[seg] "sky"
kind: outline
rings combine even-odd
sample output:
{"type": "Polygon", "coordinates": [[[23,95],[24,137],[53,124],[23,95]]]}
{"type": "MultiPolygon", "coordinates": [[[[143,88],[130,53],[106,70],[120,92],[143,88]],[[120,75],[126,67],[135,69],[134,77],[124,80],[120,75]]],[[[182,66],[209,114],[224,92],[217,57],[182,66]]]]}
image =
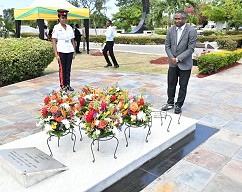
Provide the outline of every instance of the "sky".
{"type": "MultiPolygon", "coordinates": [[[[11,8],[22,8],[27,7],[35,0],[0,0],[0,15],[2,14],[2,10],[4,9],[11,8]]],[[[107,6],[107,10],[106,12],[108,17],[111,19],[111,15],[114,13],[118,12],[118,8],[115,6],[116,0],[109,0],[106,5],[107,6]]]]}

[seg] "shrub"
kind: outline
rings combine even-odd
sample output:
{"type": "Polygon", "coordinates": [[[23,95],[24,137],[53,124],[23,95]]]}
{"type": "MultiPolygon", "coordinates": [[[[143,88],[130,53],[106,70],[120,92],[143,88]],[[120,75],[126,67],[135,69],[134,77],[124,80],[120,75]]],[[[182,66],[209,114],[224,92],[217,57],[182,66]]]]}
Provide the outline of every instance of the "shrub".
{"type": "Polygon", "coordinates": [[[204,30],[203,33],[204,36],[210,36],[210,35],[214,34],[214,31],[210,30],[204,30]]]}
{"type": "MultiPolygon", "coordinates": [[[[152,44],[164,44],[165,42],[165,37],[153,37],[141,36],[137,37],[133,36],[117,36],[119,37],[115,37],[115,43],[118,44],[137,44],[141,45],[152,44]]],[[[90,42],[101,43],[105,42],[106,40],[105,36],[90,36],[90,42]]]]}
{"type": "Polygon", "coordinates": [[[198,68],[200,73],[205,74],[210,74],[219,70],[220,69],[235,63],[237,61],[241,58],[242,58],[242,53],[239,51],[235,52],[237,51],[231,52],[233,51],[220,51],[222,52],[218,52],[208,53],[199,57],[197,60],[198,68]]]}
{"type": "Polygon", "coordinates": [[[167,31],[168,30],[155,30],[155,34],[162,35],[166,35],[167,31]]]}
{"type": "Polygon", "coordinates": [[[0,75],[1,73],[0,80],[0,84],[6,84],[13,83],[33,78],[40,76],[43,72],[46,67],[52,62],[54,58],[54,54],[51,43],[46,41],[41,40],[36,38],[21,38],[19,39],[15,38],[10,39],[0,39],[0,75]]]}
{"type": "Polygon", "coordinates": [[[218,45],[218,46],[220,49],[224,49],[232,51],[236,49],[238,44],[236,41],[226,38],[222,39],[217,39],[216,41],[218,45]]]}
{"type": "Polygon", "coordinates": [[[23,38],[30,37],[34,37],[39,38],[39,34],[35,33],[21,33],[21,37],[23,38]]]}

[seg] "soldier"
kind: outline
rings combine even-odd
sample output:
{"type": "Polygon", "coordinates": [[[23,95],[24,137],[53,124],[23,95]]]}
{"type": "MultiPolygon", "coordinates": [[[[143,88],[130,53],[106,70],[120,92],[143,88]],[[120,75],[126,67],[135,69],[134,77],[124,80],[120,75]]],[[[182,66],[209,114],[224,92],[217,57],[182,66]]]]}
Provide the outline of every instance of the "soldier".
{"type": "Polygon", "coordinates": [[[73,30],[71,26],[67,24],[67,17],[69,10],[59,9],[57,10],[58,14],[58,18],[59,22],[56,26],[55,24],[52,35],[52,40],[53,48],[55,55],[57,62],[58,60],[59,68],[59,74],[60,86],[63,92],[64,91],[74,91],[74,90],[70,85],[70,76],[72,60],[72,59],[76,58],[74,53],[75,47],[74,34],[73,30]]]}

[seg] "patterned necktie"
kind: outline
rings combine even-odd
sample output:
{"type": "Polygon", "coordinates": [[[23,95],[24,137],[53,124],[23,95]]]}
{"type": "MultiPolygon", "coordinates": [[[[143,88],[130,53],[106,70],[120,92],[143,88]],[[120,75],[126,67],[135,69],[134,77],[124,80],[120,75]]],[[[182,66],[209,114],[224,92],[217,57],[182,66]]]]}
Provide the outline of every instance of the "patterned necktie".
{"type": "Polygon", "coordinates": [[[182,28],[181,27],[177,29],[177,46],[180,39],[182,32],[182,28]]]}

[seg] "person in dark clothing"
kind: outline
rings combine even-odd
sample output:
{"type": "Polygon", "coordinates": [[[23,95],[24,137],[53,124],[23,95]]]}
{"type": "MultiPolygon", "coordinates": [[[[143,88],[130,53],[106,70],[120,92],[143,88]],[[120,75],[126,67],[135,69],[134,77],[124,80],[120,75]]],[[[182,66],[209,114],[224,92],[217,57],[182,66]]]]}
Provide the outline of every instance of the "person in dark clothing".
{"type": "Polygon", "coordinates": [[[81,53],[79,50],[80,45],[81,37],[82,36],[79,29],[79,24],[77,24],[76,23],[74,32],[76,44],[76,53],[81,53]]]}

